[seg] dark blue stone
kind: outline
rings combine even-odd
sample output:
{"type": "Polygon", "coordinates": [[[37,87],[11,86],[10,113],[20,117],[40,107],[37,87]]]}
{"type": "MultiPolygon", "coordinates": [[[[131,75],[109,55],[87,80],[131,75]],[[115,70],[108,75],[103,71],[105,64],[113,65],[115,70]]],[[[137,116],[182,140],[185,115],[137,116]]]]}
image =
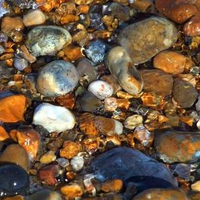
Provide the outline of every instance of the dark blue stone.
{"type": "Polygon", "coordinates": [[[4,165],[0,165],[0,196],[11,196],[21,194],[25,194],[29,188],[29,177],[26,171],[18,165],[14,164],[2,164],[4,165]]]}

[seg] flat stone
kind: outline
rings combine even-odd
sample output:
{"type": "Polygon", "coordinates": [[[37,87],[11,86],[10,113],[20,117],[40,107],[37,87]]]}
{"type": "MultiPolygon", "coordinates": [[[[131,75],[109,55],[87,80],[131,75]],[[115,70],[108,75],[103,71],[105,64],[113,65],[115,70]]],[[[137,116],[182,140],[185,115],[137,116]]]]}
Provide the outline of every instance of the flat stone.
{"type": "Polygon", "coordinates": [[[26,42],[25,42],[27,47],[32,54],[32,55],[36,57],[39,56],[51,55],[51,56],[55,55],[58,51],[62,49],[64,45],[70,44],[72,39],[69,32],[63,28],[57,26],[49,25],[47,26],[39,26],[35,27],[29,31],[26,42]]]}
{"type": "Polygon", "coordinates": [[[173,97],[177,103],[178,103],[180,107],[185,108],[189,108],[194,104],[197,99],[198,93],[195,87],[194,87],[188,82],[178,79],[176,79],[173,86],[173,97]]]}
{"type": "Polygon", "coordinates": [[[198,132],[190,132],[172,131],[168,131],[163,133],[159,133],[158,136],[155,137],[154,146],[160,159],[167,163],[171,163],[180,162],[184,163],[187,162],[193,163],[197,161],[200,157],[200,136],[198,132]],[[169,145],[170,143],[170,147],[169,149],[169,145]]]}
{"type": "Polygon", "coordinates": [[[69,185],[65,185],[60,188],[62,189],[60,189],[62,194],[67,198],[73,199],[77,197],[81,197],[83,193],[83,189],[77,184],[71,184],[69,185]]]}
{"type": "Polygon", "coordinates": [[[123,29],[120,33],[118,37],[118,43],[126,49],[134,64],[138,64],[146,62],[158,53],[169,48],[170,47],[176,42],[177,38],[177,30],[175,26],[168,20],[164,18],[158,17],[151,17],[149,18],[141,21],[130,25],[123,29]]]}
{"type": "Polygon", "coordinates": [[[160,70],[154,69],[150,70],[141,70],[139,71],[143,79],[144,83],[144,85],[143,90],[147,92],[154,92],[159,95],[166,96],[171,94],[172,92],[173,83],[173,79],[172,75],[166,73],[160,70]]]}

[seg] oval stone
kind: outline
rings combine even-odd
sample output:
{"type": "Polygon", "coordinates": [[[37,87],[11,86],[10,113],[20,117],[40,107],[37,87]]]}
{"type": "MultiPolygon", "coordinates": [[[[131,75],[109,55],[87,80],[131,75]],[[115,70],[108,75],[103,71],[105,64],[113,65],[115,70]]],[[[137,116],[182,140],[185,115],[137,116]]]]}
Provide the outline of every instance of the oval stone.
{"type": "Polygon", "coordinates": [[[133,63],[127,52],[124,48],[120,46],[116,46],[110,50],[107,56],[107,61],[106,59],[107,65],[111,73],[116,79],[124,90],[130,94],[135,95],[139,93],[142,90],[143,86],[143,81],[139,73],[133,63]]]}
{"type": "Polygon", "coordinates": [[[131,58],[134,64],[138,64],[146,62],[158,53],[169,48],[176,42],[177,38],[177,30],[173,23],[168,20],[164,18],[158,17],[151,17],[149,18],[141,21],[130,25],[123,29],[120,33],[118,37],[118,43],[124,47],[127,51],[131,58]]]}
{"type": "Polygon", "coordinates": [[[27,36],[26,45],[29,50],[32,54],[33,56],[38,57],[36,56],[54,55],[60,50],[62,49],[64,45],[71,43],[72,38],[69,32],[63,28],[56,26],[48,25],[50,26],[38,26],[30,30],[27,36]]]}
{"type": "Polygon", "coordinates": [[[196,162],[200,157],[200,137],[199,133],[195,132],[187,132],[171,131],[167,131],[162,134],[158,134],[158,135],[155,139],[154,146],[160,159],[167,163],[182,162],[196,162]]]}
{"type": "Polygon", "coordinates": [[[52,97],[54,97],[66,94],[73,90],[77,85],[79,80],[79,76],[77,71],[74,65],[69,62],[68,62],[61,60],[56,60],[49,63],[42,68],[38,73],[38,75],[36,83],[36,87],[39,93],[45,96],[52,97]]]}

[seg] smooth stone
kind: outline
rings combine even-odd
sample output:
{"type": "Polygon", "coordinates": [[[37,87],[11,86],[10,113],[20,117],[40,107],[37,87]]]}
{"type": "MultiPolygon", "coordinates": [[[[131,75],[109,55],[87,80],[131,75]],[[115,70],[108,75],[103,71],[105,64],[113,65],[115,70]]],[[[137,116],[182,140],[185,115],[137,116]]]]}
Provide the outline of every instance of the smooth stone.
{"type": "Polygon", "coordinates": [[[3,164],[5,165],[0,165],[0,175],[1,173],[0,180],[0,196],[11,196],[21,194],[26,194],[29,188],[29,177],[26,171],[18,165],[14,164],[3,164]]]}
{"type": "Polygon", "coordinates": [[[199,36],[200,34],[200,16],[193,16],[189,21],[184,24],[183,28],[183,32],[185,35],[194,37],[195,36],[199,36]]]}
{"type": "Polygon", "coordinates": [[[79,171],[83,168],[84,164],[84,158],[81,156],[76,156],[72,158],[70,162],[71,165],[74,171],[79,171]]]}
{"type": "Polygon", "coordinates": [[[177,103],[178,103],[180,107],[185,108],[189,108],[194,104],[197,99],[198,93],[195,87],[194,87],[188,82],[178,79],[176,79],[173,86],[173,97],[177,103]]]}
{"type": "Polygon", "coordinates": [[[155,136],[154,146],[156,150],[156,155],[162,160],[167,163],[172,163],[179,162],[183,163],[187,162],[192,163],[196,162],[200,157],[200,136],[198,132],[191,132],[171,131],[167,131],[163,133],[159,133],[157,136],[155,136]],[[169,145],[170,143],[170,147],[169,149],[169,145]]]}
{"type": "Polygon", "coordinates": [[[149,188],[160,188],[177,187],[177,182],[167,167],[161,163],[147,156],[138,150],[126,147],[119,147],[107,151],[103,153],[94,159],[91,163],[89,167],[88,171],[93,174],[96,179],[102,182],[112,179],[121,179],[124,183],[128,184],[130,182],[134,183],[136,187],[138,192],[142,191],[149,188]]]}
{"type": "Polygon", "coordinates": [[[51,62],[46,65],[38,72],[38,76],[36,82],[36,87],[39,93],[45,96],[52,97],[54,97],[66,94],[72,91],[77,85],[79,80],[79,76],[77,71],[75,67],[72,63],[61,60],[56,60],[51,62]]]}
{"type": "Polygon", "coordinates": [[[118,43],[126,49],[132,60],[134,64],[138,64],[146,62],[158,53],[169,48],[176,42],[177,38],[177,30],[173,23],[168,20],[164,18],[158,17],[151,17],[149,18],[141,21],[130,25],[124,28],[120,33],[118,37],[118,43]]]}
{"type": "Polygon", "coordinates": [[[139,73],[133,63],[127,52],[124,48],[120,46],[116,46],[109,51],[107,55],[107,59],[106,62],[109,69],[111,73],[116,79],[124,90],[130,94],[135,95],[139,93],[142,90],[143,86],[143,81],[139,73]]]}
{"type": "Polygon", "coordinates": [[[186,57],[180,53],[174,51],[170,51],[166,50],[168,51],[163,51],[156,55],[153,60],[153,64],[154,68],[159,69],[167,73],[172,74],[181,74],[183,72],[186,65],[186,57]]]}
{"type": "Polygon", "coordinates": [[[28,67],[28,61],[27,60],[16,55],[15,54],[14,61],[14,67],[20,71],[22,71],[26,68],[28,67]]]}
{"type": "Polygon", "coordinates": [[[173,200],[189,200],[189,199],[186,194],[182,191],[177,189],[164,189],[157,188],[153,189],[149,189],[144,191],[140,193],[131,200],[173,200]]]}
{"type": "Polygon", "coordinates": [[[143,70],[139,71],[143,79],[144,83],[144,85],[143,90],[147,92],[154,92],[159,95],[166,96],[171,94],[172,92],[173,83],[173,79],[172,75],[166,73],[160,70],[154,69],[150,70],[143,70]]]}
{"type": "Polygon", "coordinates": [[[33,119],[33,124],[42,126],[50,132],[54,132],[54,131],[58,132],[62,132],[66,130],[69,130],[73,128],[75,124],[75,118],[71,111],[64,107],[58,106],[53,105],[48,103],[43,103],[36,107],[36,108],[34,112],[33,119]]]}
{"type": "Polygon", "coordinates": [[[108,97],[111,97],[113,93],[113,89],[111,85],[108,83],[104,81],[100,80],[96,80],[89,84],[88,89],[88,91],[94,94],[98,99],[103,100],[108,97]]]}
{"type": "Polygon", "coordinates": [[[4,162],[12,163],[16,164],[20,166],[25,170],[27,171],[29,167],[30,164],[29,159],[27,152],[23,147],[18,144],[12,144],[7,147],[6,148],[0,156],[0,164],[4,162]]]}
{"type": "Polygon", "coordinates": [[[76,199],[77,197],[81,197],[83,194],[83,188],[81,188],[81,186],[76,183],[71,183],[73,184],[68,184],[61,187],[60,190],[62,194],[67,198],[65,199],[76,199]]]}
{"type": "Polygon", "coordinates": [[[41,10],[37,9],[33,10],[32,10],[24,15],[23,18],[23,22],[26,27],[29,27],[30,26],[43,24],[46,20],[46,18],[44,14],[41,10]]]}
{"type": "Polygon", "coordinates": [[[28,196],[26,196],[26,200],[39,200],[37,199],[46,200],[61,200],[63,199],[60,193],[57,192],[49,189],[43,189],[41,190],[36,192],[28,196]]]}
{"type": "Polygon", "coordinates": [[[63,28],[57,26],[49,25],[47,26],[37,26],[30,30],[27,36],[26,45],[29,50],[35,57],[40,56],[44,56],[48,55],[51,56],[55,55],[58,51],[62,49],[64,45],[70,44],[72,39],[69,32],[63,28]]]}

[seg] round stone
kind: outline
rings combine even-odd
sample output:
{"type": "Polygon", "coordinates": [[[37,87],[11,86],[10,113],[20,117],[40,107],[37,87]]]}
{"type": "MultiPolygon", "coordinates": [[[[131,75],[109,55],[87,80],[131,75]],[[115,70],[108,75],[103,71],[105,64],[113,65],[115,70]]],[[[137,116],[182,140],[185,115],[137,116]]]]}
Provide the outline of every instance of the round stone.
{"type": "Polygon", "coordinates": [[[26,45],[29,50],[35,57],[40,56],[51,55],[55,55],[58,51],[62,49],[64,45],[71,43],[72,38],[69,32],[63,28],[56,26],[37,26],[30,31],[27,36],[26,45]]]}
{"type": "Polygon", "coordinates": [[[131,58],[134,64],[138,64],[146,62],[158,53],[169,48],[170,47],[176,42],[177,38],[177,30],[175,26],[168,20],[164,18],[158,17],[151,17],[149,18],[141,21],[130,25],[123,29],[120,33],[118,37],[118,43],[124,47],[127,51],[131,58]],[[148,26],[148,30],[147,32],[147,28],[148,26]]]}
{"type": "Polygon", "coordinates": [[[79,76],[77,71],[74,65],[69,62],[68,62],[61,60],[56,60],[49,63],[42,68],[38,73],[38,75],[36,83],[36,87],[39,93],[45,96],[52,97],[54,97],[66,94],[73,90],[77,85],[79,80],[79,76]]]}

